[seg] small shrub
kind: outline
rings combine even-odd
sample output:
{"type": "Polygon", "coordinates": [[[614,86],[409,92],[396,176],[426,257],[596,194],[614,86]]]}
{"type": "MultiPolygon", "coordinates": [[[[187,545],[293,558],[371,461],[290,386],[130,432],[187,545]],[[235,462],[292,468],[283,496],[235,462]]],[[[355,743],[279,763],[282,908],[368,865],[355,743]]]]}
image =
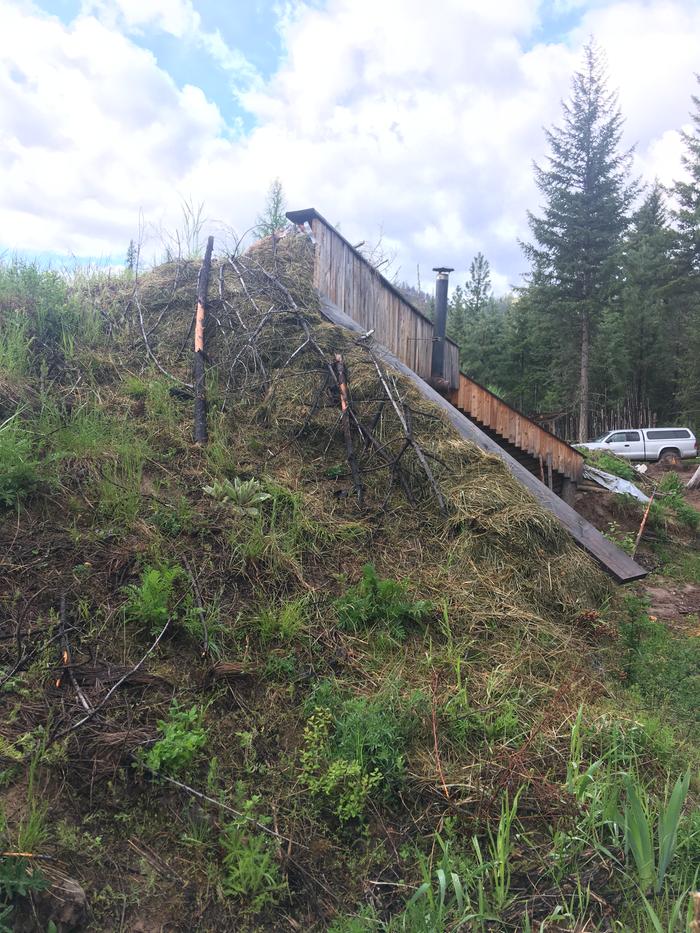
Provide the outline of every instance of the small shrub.
{"type": "Polygon", "coordinates": [[[338,758],[332,759],[330,752],[330,739],[332,727],[332,715],[328,709],[318,708],[308,720],[304,733],[304,747],[301,754],[302,775],[301,779],[313,796],[323,798],[337,816],[341,822],[362,817],[367,801],[373,790],[383,780],[380,771],[367,772],[357,760],[348,761],[338,758]]]}
{"type": "Polygon", "coordinates": [[[403,641],[406,637],[408,624],[423,622],[434,610],[433,604],[426,600],[415,601],[410,597],[407,582],[379,578],[373,564],[365,564],[361,580],[344,595],[335,601],[335,606],[339,623],[341,629],[357,633],[362,630],[381,628],[388,631],[396,640],[403,641]]]}
{"type": "Polygon", "coordinates": [[[407,698],[383,694],[370,698],[353,697],[336,703],[334,711],[326,707],[317,707],[308,719],[304,735],[304,745],[301,756],[302,781],[314,796],[320,797],[342,822],[352,819],[362,819],[370,796],[388,797],[401,787],[405,774],[405,750],[415,731],[421,715],[427,713],[429,705],[424,694],[416,693],[407,698]]]}
{"type": "Polygon", "coordinates": [[[207,731],[203,725],[204,709],[196,705],[186,709],[181,708],[175,700],[171,706],[168,720],[158,720],[158,727],[163,736],[149,750],[145,755],[143,761],[148,770],[173,776],[187,771],[207,739],[207,731]]]}
{"type": "Polygon", "coordinates": [[[152,634],[158,634],[162,629],[170,617],[176,592],[176,584],[183,574],[182,568],[181,567],[147,568],[142,574],[141,583],[137,585],[132,584],[124,588],[129,598],[123,610],[128,620],[148,625],[152,634]]]}
{"type": "Polygon", "coordinates": [[[11,507],[34,490],[37,482],[37,462],[33,455],[33,445],[31,436],[22,425],[13,418],[0,426],[0,506],[11,507]]]}

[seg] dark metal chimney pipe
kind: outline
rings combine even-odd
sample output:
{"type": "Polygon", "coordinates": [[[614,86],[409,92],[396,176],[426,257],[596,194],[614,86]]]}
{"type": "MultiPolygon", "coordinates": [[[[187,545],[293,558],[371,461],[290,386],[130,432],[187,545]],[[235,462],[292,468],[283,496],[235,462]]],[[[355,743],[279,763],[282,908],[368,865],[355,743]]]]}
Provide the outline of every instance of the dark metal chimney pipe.
{"type": "Polygon", "coordinates": [[[446,267],[437,267],[432,270],[437,273],[435,300],[434,340],[432,358],[432,376],[444,377],[445,342],[447,313],[447,302],[449,274],[454,269],[446,267]]]}

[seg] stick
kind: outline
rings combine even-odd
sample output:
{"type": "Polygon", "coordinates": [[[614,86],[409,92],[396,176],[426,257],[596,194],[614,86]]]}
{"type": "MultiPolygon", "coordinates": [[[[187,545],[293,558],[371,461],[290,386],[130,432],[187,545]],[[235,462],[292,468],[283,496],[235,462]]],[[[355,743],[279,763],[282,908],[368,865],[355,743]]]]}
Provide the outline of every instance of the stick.
{"type": "Polygon", "coordinates": [[[228,812],[234,814],[237,818],[242,819],[253,824],[264,832],[274,837],[294,844],[304,849],[308,849],[308,847],[300,843],[269,828],[262,823],[215,798],[209,796],[173,778],[158,772],[149,772],[159,779],[175,786],[199,798],[215,805],[228,812]]]}
{"type": "Polygon", "coordinates": [[[346,372],[342,355],[337,353],[334,358],[340,397],[341,410],[342,414],[341,420],[345,442],[347,459],[350,466],[352,477],[360,509],[363,505],[363,488],[355,455],[352,439],[349,417],[349,397],[346,372]]]}
{"type": "Polygon", "coordinates": [[[369,347],[365,347],[374,365],[385,392],[404,430],[407,440],[414,451],[435,493],[441,511],[446,515],[448,507],[422,450],[413,437],[412,432],[400,407],[394,398],[375,356],[369,347]]]}
{"type": "Polygon", "coordinates": [[[170,619],[168,619],[163,628],[155,640],[137,664],[123,675],[112,687],[100,702],[85,716],[72,725],[56,733],[50,740],[47,745],[78,729],[92,718],[106,703],[118,688],[141,667],[147,658],[158,645],[165,633],[170,623],[170,619]]]}
{"type": "Polygon", "coordinates": [[[436,704],[437,673],[434,672],[432,686],[432,727],[434,742],[434,751],[436,764],[445,796],[449,799],[449,791],[446,783],[439,752],[437,729],[436,704]]]}
{"type": "Polygon", "coordinates": [[[633,560],[644,531],[647,520],[653,500],[655,495],[656,489],[654,489],[650,498],[643,516],[642,520],[631,555],[633,560]]]}
{"type": "Polygon", "coordinates": [[[197,444],[206,444],[208,438],[206,414],[205,363],[205,328],[207,296],[214,239],[211,235],[208,239],[203,262],[199,272],[195,326],[194,347],[194,388],[195,392],[194,415],[194,439],[197,444]]]}
{"type": "Polygon", "coordinates": [[[205,657],[209,654],[209,646],[208,627],[206,621],[206,614],[198,584],[192,568],[186,558],[183,558],[183,563],[192,585],[197,611],[200,617],[203,635],[203,645],[202,656],[205,657]]]}
{"type": "Polygon", "coordinates": [[[91,713],[92,707],[78,683],[72,670],[71,661],[70,645],[66,631],[66,599],[65,594],[62,594],[60,600],[60,626],[62,649],[62,657],[64,668],[63,672],[57,680],[56,685],[59,688],[62,684],[63,675],[67,672],[72,685],[81,704],[86,712],[91,713]]]}

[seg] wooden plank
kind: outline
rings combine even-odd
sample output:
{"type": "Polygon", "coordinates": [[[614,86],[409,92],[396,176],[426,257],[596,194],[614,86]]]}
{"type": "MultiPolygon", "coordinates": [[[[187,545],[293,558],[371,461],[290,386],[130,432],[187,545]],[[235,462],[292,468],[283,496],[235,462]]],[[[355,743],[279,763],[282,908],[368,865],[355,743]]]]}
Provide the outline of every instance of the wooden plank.
{"type": "MultiPolygon", "coordinates": [[[[424,397],[439,407],[460,436],[476,444],[482,449],[501,458],[510,471],[527,489],[541,505],[552,513],[580,546],[584,547],[618,582],[628,582],[645,577],[648,572],[637,564],[623,551],[606,538],[562,500],[538,480],[523,466],[483,432],[447,400],[434,390],[412,370],[387,350],[375,344],[375,350],[385,361],[413,383],[424,397]]],[[[362,331],[352,319],[331,303],[322,299],[322,312],[327,319],[336,324],[357,333],[362,331]]]]}

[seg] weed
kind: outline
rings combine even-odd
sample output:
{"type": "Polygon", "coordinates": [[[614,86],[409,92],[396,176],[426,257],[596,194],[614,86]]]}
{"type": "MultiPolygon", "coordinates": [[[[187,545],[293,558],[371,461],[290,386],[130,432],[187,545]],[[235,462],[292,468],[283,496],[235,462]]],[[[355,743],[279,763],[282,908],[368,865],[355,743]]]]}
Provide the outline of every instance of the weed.
{"type": "Polygon", "coordinates": [[[700,664],[700,638],[692,636],[676,636],[660,623],[652,621],[646,614],[645,603],[634,597],[626,597],[624,604],[626,619],[620,626],[623,642],[628,650],[625,667],[628,681],[638,693],[641,700],[654,710],[665,705],[691,734],[697,734],[700,724],[697,702],[700,664]]]}
{"type": "Polygon", "coordinates": [[[402,700],[396,694],[387,693],[368,698],[334,699],[335,712],[329,708],[317,707],[308,719],[304,734],[304,745],[301,755],[302,781],[314,796],[322,798],[342,822],[355,818],[362,818],[368,799],[372,796],[387,798],[400,788],[404,780],[406,747],[414,732],[420,715],[428,712],[428,699],[420,692],[402,700]]]}
{"type": "Polygon", "coordinates": [[[616,544],[628,554],[632,554],[635,546],[636,535],[631,532],[622,533],[619,524],[615,521],[608,522],[608,530],[604,532],[604,536],[616,544]]]}
{"type": "Polygon", "coordinates": [[[259,823],[268,823],[268,818],[256,816],[255,812],[262,799],[258,794],[239,804],[243,817],[232,821],[225,826],[220,838],[223,854],[224,877],[221,885],[225,895],[244,900],[248,910],[255,913],[276,902],[286,886],[281,876],[276,856],[276,849],[273,839],[263,831],[253,829],[249,818],[255,816],[259,823]]]}
{"type": "Polygon", "coordinates": [[[217,480],[210,486],[203,486],[204,491],[222,504],[227,505],[235,514],[250,516],[258,516],[260,512],[258,506],[271,498],[270,494],[263,492],[259,481],[253,479],[245,480],[235,477],[232,483],[229,479],[217,480]]]}
{"type": "Polygon", "coordinates": [[[625,848],[633,857],[641,889],[646,892],[653,884],[655,894],[660,892],[670,863],[676,848],[679,824],[690,781],[690,770],[678,778],[665,805],[655,815],[652,802],[637,780],[629,775],[625,778],[626,800],[623,813],[617,816],[617,823],[624,832],[625,848]],[[654,846],[654,826],[656,822],[656,846],[654,846]]]}
{"type": "Polygon", "coordinates": [[[264,607],[259,611],[256,621],[260,634],[261,639],[264,644],[274,640],[285,642],[293,641],[308,623],[308,597],[301,597],[296,599],[286,601],[278,605],[264,607]]]}
{"type": "Polygon", "coordinates": [[[379,628],[389,632],[398,642],[406,639],[408,624],[421,622],[434,612],[434,604],[425,600],[414,601],[409,595],[407,583],[393,580],[379,578],[373,565],[367,563],[363,568],[362,579],[344,595],[335,601],[340,629],[357,633],[363,630],[379,628]]]}
{"type": "Polygon", "coordinates": [[[663,477],[659,485],[659,490],[662,495],[660,501],[663,508],[672,512],[678,522],[693,531],[697,531],[700,526],[700,512],[690,505],[685,498],[685,488],[678,474],[669,471],[663,477]]]}
{"type": "Polygon", "coordinates": [[[195,705],[187,709],[179,707],[176,701],[172,702],[168,720],[158,720],[158,727],[163,736],[148,750],[143,759],[145,766],[153,773],[161,773],[174,776],[188,770],[207,739],[207,731],[203,724],[204,708],[195,705]]]}
{"type": "Polygon", "coordinates": [[[329,752],[332,723],[332,715],[328,709],[318,708],[308,720],[304,732],[304,746],[301,753],[301,780],[313,796],[323,798],[331,807],[341,822],[362,817],[367,801],[373,790],[382,781],[382,774],[377,770],[367,772],[357,760],[332,759],[329,752]]]}
{"type": "Polygon", "coordinates": [[[151,567],[144,570],[139,585],[129,584],[124,590],[128,597],[124,609],[125,617],[129,620],[149,627],[149,631],[154,635],[158,634],[171,616],[176,595],[176,583],[185,575],[181,567],[164,567],[160,569],[151,567]]]}
{"type": "Polygon", "coordinates": [[[632,466],[625,460],[608,451],[589,451],[584,448],[581,451],[586,461],[591,463],[594,467],[622,478],[633,482],[638,479],[638,475],[632,466]]]}

